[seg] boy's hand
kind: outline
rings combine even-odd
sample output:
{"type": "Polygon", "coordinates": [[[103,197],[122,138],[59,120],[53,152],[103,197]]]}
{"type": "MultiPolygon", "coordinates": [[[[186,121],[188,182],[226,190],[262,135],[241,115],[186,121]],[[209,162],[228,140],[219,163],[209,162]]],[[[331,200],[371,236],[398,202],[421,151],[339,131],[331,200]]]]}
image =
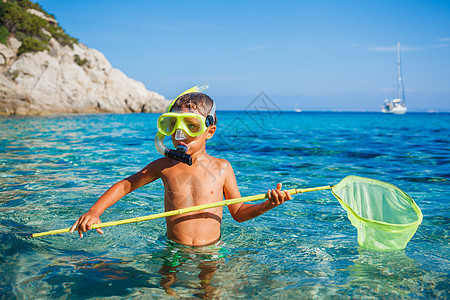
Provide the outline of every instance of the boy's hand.
{"type": "MultiPolygon", "coordinates": [[[[70,230],[70,234],[71,233],[77,228],[81,239],[83,236],[83,232],[87,232],[89,229],[90,231],[93,224],[98,224],[102,223],[98,216],[92,213],[93,212],[88,212],[84,214],[74,223],[70,230]]],[[[100,228],[96,228],[97,232],[101,234],[103,234],[104,233],[102,229],[100,228]]]]}
{"type": "Polygon", "coordinates": [[[269,189],[267,194],[269,202],[272,207],[272,208],[277,206],[283,203],[288,200],[292,200],[292,197],[288,191],[281,191],[282,185],[282,183],[278,183],[276,189],[271,190],[269,189]]]}

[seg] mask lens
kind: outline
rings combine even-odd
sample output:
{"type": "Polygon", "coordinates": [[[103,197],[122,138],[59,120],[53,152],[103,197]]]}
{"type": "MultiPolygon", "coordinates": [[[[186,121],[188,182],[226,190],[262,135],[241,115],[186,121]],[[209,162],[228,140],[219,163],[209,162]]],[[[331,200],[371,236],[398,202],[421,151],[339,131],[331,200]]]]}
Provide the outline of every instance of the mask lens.
{"type": "Polygon", "coordinates": [[[189,131],[192,133],[199,133],[202,129],[202,122],[199,118],[191,117],[187,117],[183,118],[184,123],[189,131]]]}
{"type": "Polygon", "coordinates": [[[159,128],[163,131],[163,133],[167,135],[171,135],[173,132],[175,128],[177,122],[177,118],[175,117],[162,117],[160,120],[159,124],[159,128]]]}

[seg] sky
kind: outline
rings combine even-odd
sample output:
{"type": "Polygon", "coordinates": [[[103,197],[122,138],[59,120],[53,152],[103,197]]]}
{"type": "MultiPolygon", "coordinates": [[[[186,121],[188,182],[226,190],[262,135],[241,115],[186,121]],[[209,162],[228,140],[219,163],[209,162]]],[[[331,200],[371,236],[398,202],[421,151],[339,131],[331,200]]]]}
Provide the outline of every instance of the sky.
{"type": "Polygon", "coordinates": [[[306,111],[379,111],[384,99],[396,97],[397,58],[396,47],[400,41],[406,101],[409,111],[450,111],[450,1],[422,0],[394,1],[390,0],[368,1],[341,0],[293,1],[231,1],[73,0],[36,0],[47,12],[55,15],[58,22],[69,35],[78,38],[80,42],[103,53],[112,65],[130,77],[143,83],[147,89],[155,91],[170,99],[192,86],[205,82],[211,87],[205,92],[215,100],[219,110],[242,110],[262,92],[283,110],[300,109],[306,111]]]}

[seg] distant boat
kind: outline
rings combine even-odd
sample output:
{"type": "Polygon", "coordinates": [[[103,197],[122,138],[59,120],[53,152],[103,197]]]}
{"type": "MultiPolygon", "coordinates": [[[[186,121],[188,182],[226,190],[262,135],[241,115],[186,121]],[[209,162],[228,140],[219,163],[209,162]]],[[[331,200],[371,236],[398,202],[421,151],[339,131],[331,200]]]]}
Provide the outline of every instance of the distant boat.
{"type": "Polygon", "coordinates": [[[402,77],[401,57],[400,54],[400,44],[398,41],[397,48],[397,98],[390,101],[386,98],[382,107],[382,112],[384,113],[401,114],[405,114],[407,109],[405,101],[404,87],[402,77]]]}
{"type": "Polygon", "coordinates": [[[297,112],[301,112],[302,110],[298,108],[298,102],[297,100],[294,111],[297,112]]]}

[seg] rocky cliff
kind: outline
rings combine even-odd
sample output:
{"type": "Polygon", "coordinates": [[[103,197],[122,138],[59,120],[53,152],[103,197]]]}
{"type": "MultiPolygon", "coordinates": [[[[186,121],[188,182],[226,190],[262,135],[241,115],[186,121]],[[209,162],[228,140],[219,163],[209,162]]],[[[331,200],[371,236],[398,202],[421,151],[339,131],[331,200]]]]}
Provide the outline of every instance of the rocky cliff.
{"type": "MultiPolygon", "coordinates": [[[[112,67],[102,53],[77,42],[66,43],[44,28],[39,29],[39,40],[35,33],[32,38],[39,41],[47,39],[43,51],[27,51],[23,46],[27,40],[21,32],[17,31],[17,27],[9,26],[16,29],[16,35],[7,25],[11,25],[2,18],[2,22],[8,30],[4,43],[0,43],[0,114],[12,114],[25,115],[63,113],[85,113],[108,112],[120,113],[129,112],[161,112],[167,107],[168,101],[156,92],[148,91],[142,83],[129,78],[119,70],[112,67]],[[18,37],[22,38],[21,42],[18,37]]],[[[26,13],[38,18],[42,18],[49,29],[55,27],[56,21],[47,15],[29,8],[26,13]]]]}

